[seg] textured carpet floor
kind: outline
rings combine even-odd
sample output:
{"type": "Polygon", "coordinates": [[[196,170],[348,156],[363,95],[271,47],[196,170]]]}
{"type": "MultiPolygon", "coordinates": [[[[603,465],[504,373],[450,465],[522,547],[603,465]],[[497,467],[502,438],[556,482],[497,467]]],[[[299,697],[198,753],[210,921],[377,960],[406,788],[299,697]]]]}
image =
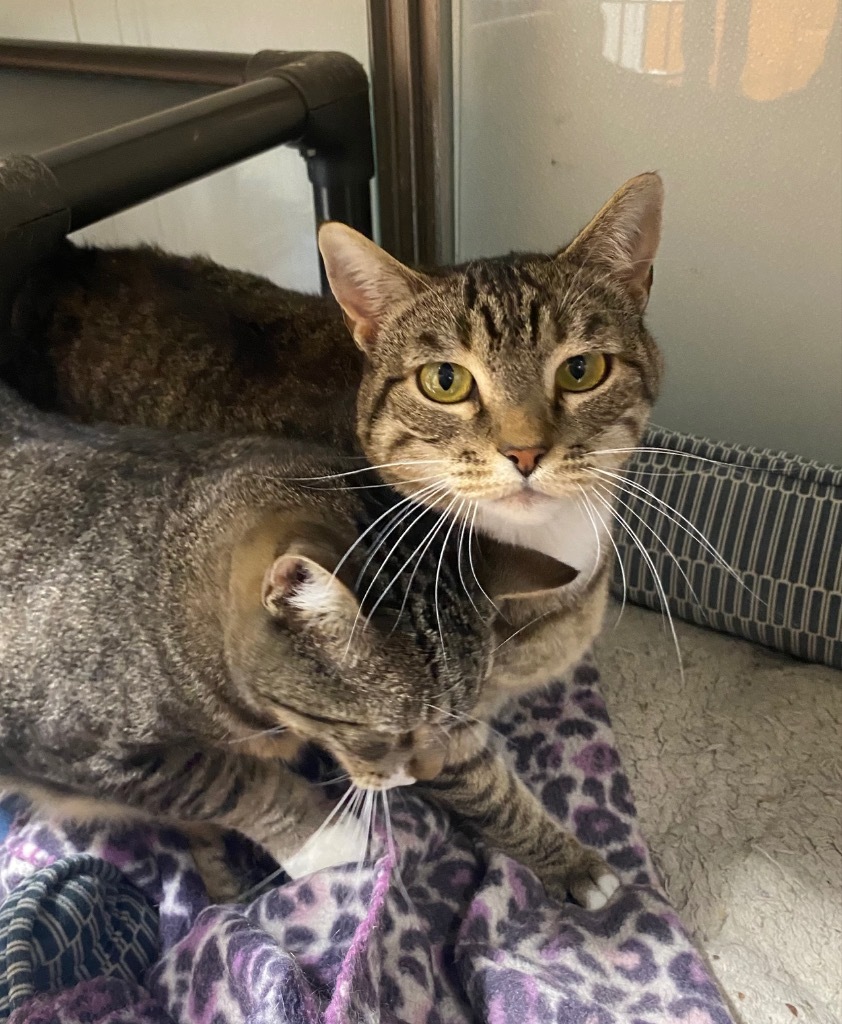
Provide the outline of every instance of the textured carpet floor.
{"type": "Polygon", "coordinates": [[[615,630],[611,613],[597,651],[618,742],[636,795],[642,827],[674,903],[703,946],[738,1018],[746,1024],[840,1024],[842,1020],[842,672],[803,663],[723,635],[681,623],[676,626],[684,661],[684,680],[680,679],[673,643],[658,614],[628,606],[615,630]]]}

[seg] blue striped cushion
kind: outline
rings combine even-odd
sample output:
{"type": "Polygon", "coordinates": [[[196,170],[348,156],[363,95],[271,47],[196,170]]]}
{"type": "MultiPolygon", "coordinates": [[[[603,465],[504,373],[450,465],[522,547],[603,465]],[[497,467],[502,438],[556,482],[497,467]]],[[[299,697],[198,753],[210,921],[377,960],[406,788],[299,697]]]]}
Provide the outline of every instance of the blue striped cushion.
{"type": "Polygon", "coordinates": [[[33,874],[10,894],[0,909],[0,1021],[4,1020],[34,994],[55,992],[85,980],[102,976],[138,983],[159,955],[158,914],[146,898],[113,865],[86,854],[63,859],[33,874]]]}
{"type": "MultiPolygon", "coordinates": [[[[663,583],[671,612],[682,618],[754,641],[807,660],[842,668],[842,470],[799,457],[652,429],[643,443],[653,451],[641,451],[630,460],[624,519],[638,534],[663,583]],[[719,560],[712,548],[737,572],[742,585],[719,560]]],[[[662,602],[648,563],[624,529],[617,527],[616,534],[622,562],[615,570],[615,592],[622,594],[624,572],[630,601],[658,609],[662,602]]]]}

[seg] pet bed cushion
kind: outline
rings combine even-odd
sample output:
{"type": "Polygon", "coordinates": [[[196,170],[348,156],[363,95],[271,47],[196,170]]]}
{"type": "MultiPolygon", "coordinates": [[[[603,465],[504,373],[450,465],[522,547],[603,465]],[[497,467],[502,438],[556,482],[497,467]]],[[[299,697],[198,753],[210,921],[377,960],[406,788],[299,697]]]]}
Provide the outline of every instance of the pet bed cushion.
{"type": "Polygon", "coordinates": [[[59,860],[34,872],[10,893],[0,909],[0,1021],[37,993],[56,993],[87,978],[106,977],[137,983],[143,978],[158,954],[158,915],[150,902],[114,865],[93,856],[79,855],[59,860]]]}
{"type": "MultiPolygon", "coordinates": [[[[92,853],[116,865],[159,909],[160,958],[144,978],[144,995],[177,1024],[285,1024],[352,1024],[374,1020],[389,1024],[512,1024],[727,1024],[731,1019],[708,968],[692,944],[658,882],[637,825],[633,802],[613,739],[596,669],[587,661],[568,680],[512,705],[496,724],[513,766],[557,817],[605,855],[624,883],[604,908],[594,911],[549,899],[530,871],[499,853],[478,847],[410,789],[391,793],[394,842],[379,828],[367,866],[335,868],[277,886],[245,904],[210,906],[182,837],[162,829],[88,826],[61,832],[20,811],[0,852],[0,895],[12,893],[45,861],[77,853],[92,853]]],[[[77,993],[75,1018],[65,1013],[69,994],[32,998],[32,1017],[19,1007],[13,1024],[34,1024],[48,1018],[71,1024],[93,1019],[109,1024],[130,1020],[120,990],[113,1013],[102,1014],[87,981],[77,993]]]]}
{"type": "MultiPolygon", "coordinates": [[[[822,465],[800,457],[694,437],[652,428],[630,463],[623,516],[638,535],[661,580],[672,613],[684,619],[763,644],[805,660],[842,668],[842,469],[822,465]]],[[[624,575],[630,601],[660,610],[661,597],[650,566],[627,532],[619,526],[615,531],[622,562],[615,570],[615,591],[622,597],[624,575]]]]}

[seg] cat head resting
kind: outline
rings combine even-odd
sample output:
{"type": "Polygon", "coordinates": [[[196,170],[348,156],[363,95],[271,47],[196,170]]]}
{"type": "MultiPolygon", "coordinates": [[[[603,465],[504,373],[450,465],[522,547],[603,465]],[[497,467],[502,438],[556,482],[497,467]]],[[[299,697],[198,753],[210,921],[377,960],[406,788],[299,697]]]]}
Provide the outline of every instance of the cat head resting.
{"type": "Polygon", "coordinates": [[[650,172],[629,180],[569,245],[553,255],[516,254],[500,259],[479,259],[453,269],[424,273],[407,268],[347,225],[323,224],[318,237],[330,284],[367,363],[358,403],[358,435],[369,461],[398,489],[440,507],[452,502],[451,511],[504,541],[540,548],[580,569],[590,564],[610,521],[617,472],[640,439],[660,385],[660,354],[643,321],[660,234],[663,188],[659,175],[650,172]]]}
{"type": "Polygon", "coordinates": [[[355,540],[353,532],[317,520],[311,514],[271,514],[240,538],[232,552],[224,630],[225,653],[230,678],[253,715],[270,729],[280,726],[330,752],[361,788],[380,789],[435,775],[441,769],[445,734],[461,717],[470,719],[491,668],[492,614],[476,611],[445,561],[439,565],[434,550],[421,562],[410,587],[402,580],[392,600],[375,609],[358,582],[360,559],[342,559],[355,540]],[[434,585],[440,608],[438,622],[429,588],[434,585]]]}

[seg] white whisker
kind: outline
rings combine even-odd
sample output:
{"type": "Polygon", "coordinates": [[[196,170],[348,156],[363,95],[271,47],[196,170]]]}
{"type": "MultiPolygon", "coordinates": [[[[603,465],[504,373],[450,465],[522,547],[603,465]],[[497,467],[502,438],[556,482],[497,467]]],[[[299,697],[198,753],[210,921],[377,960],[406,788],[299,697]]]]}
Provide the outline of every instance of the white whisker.
{"type": "MultiPolygon", "coordinates": [[[[498,730],[492,727],[488,722],[463,712],[456,712],[451,710],[447,710],[439,706],[426,702],[426,707],[434,711],[447,716],[458,722],[464,723],[470,725],[472,724],[484,726],[490,732],[496,735],[506,743],[508,744],[509,740],[505,735],[498,730]]],[[[448,735],[445,729],[445,735],[448,735]]]]}
{"type": "MultiPolygon", "coordinates": [[[[413,530],[416,525],[424,516],[429,509],[425,506],[418,506],[418,514],[394,544],[379,567],[360,602],[358,610],[353,623],[343,657],[347,655],[356,627],[361,616],[366,601],[380,573],[406,536],[413,530]]],[[[374,614],[390,588],[403,571],[415,553],[415,551],[390,582],[375,602],[368,614],[368,620],[374,614]]],[[[435,529],[442,521],[441,517],[437,522],[435,529]]],[[[409,592],[407,587],[404,603],[409,592]]]]}
{"type": "Polygon", "coordinates": [[[467,596],[476,614],[482,619],[483,617],[468,587],[464,576],[462,564],[462,555],[466,529],[467,529],[467,518],[464,514],[465,507],[470,504],[467,499],[463,499],[462,503],[454,514],[460,521],[460,529],[457,540],[457,567],[460,581],[467,596]]]}
{"type": "MultiPolygon", "coordinates": [[[[359,585],[368,567],[382,548],[386,540],[406,519],[420,508],[426,511],[429,506],[428,501],[440,493],[445,493],[447,489],[446,483],[439,483],[435,485],[431,485],[413,496],[416,504],[411,504],[377,537],[371,550],[357,576],[356,585],[359,585]]],[[[388,560],[395,548],[384,558],[384,564],[388,560]]],[[[395,547],[399,546],[399,541],[395,547]]]]}
{"type": "Polygon", "coordinates": [[[733,464],[672,449],[653,447],[637,446],[635,447],[622,447],[596,450],[588,452],[588,456],[619,454],[652,453],[677,456],[683,458],[691,459],[712,465],[736,468],[733,464]]]}
{"type": "Polygon", "coordinates": [[[654,510],[672,522],[690,536],[694,537],[724,570],[755,599],[765,606],[769,606],[744,581],[737,570],[727,562],[725,558],[700,530],[686,517],[668,503],[654,494],[651,490],[636,482],[625,479],[622,475],[601,469],[594,469],[593,472],[609,477],[615,482],[615,486],[625,487],[628,494],[654,510]],[[650,497],[656,504],[644,497],[650,497]]]}
{"type": "MultiPolygon", "coordinates": [[[[311,843],[316,842],[324,830],[343,807],[347,808],[349,799],[357,787],[351,786],[342,796],[326,818],[315,832],[310,835],[301,848],[311,843]]],[[[284,868],[281,866],[239,896],[239,902],[247,902],[255,896],[266,886],[285,873],[284,868]]],[[[340,819],[344,816],[345,811],[341,812],[340,819]]]]}
{"type": "Polygon", "coordinates": [[[473,540],[476,518],[478,510],[478,502],[473,502],[473,511],[470,528],[468,534],[468,553],[469,567],[478,588],[494,609],[498,616],[504,621],[508,621],[502,613],[500,609],[487,593],[480,582],[474,565],[473,554],[473,540]]]}
{"type": "Polygon", "coordinates": [[[687,574],[679,562],[677,557],[653,527],[644,520],[619,494],[609,489],[616,486],[619,490],[619,485],[603,482],[595,486],[605,488],[605,492],[615,501],[616,501],[639,521],[642,526],[648,531],[666,552],[687,584],[689,591],[704,616],[704,610],[697,594],[687,574]]]}
{"type": "Polygon", "coordinates": [[[683,467],[678,467],[672,470],[668,469],[650,468],[646,466],[637,466],[627,463],[623,468],[623,472],[627,474],[632,474],[656,478],[667,478],[686,477],[687,474],[697,472],[696,468],[691,466],[683,467]]]}
{"type": "Polygon", "coordinates": [[[627,596],[627,579],[622,559],[617,545],[614,539],[611,526],[605,522],[600,512],[592,502],[585,491],[583,489],[583,495],[590,515],[596,516],[604,528],[611,544],[612,544],[620,571],[622,580],[622,591],[623,589],[621,608],[612,628],[616,629],[621,619],[626,606],[627,596]]]}
{"type": "Polygon", "coordinates": [[[315,842],[323,831],[339,813],[339,821],[343,818],[356,801],[360,791],[355,785],[351,785],[345,792],[331,811],[316,831],[308,838],[307,843],[315,842]]]}
{"type": "MultiPolygon", "coordinates": [[[[394,488],[394,485],[390,483],[378,483],[380,484],[360,485],[345,485],[329,486],[325,487],[321,486],[316,486],[306,487],[305,489],[317,492],[332,491],[346,491],[365,490],[394,488]]],[[[407,478],[402,480],[402,484],[421,483],[444,479],[440,477],[426,476],[418,478],[407,478]]]]}
{"type": "MultiPolygon", "coordinates": [[[[577,483],[576,486],[585,499],[585,504],[579,506],[583,508],[590,521],[593,529],[597,545],[597,552],[595,562],[584,586],[588,586],[591,582],[595,573],[601,567],[601,554],[602,548],[599,528],[597,527],[596,522],[589,510],[586,492],[582,486],[577,483]]],[[[577,500],[577,505],[581,504],[577,500]]]]}
{"type": "Polygon", "coordinates": [[[368,855],[371,838],[371,830],[374,810],[375,792],[371,790],[366,790],[362,803],[361,812],[358,819],[359,823],[359,844],[363,851],[357,863],[355,882],[358,888],[362,872],[368,859],[368,855]]]}
{"type": "Polygon", "coordinates": [[[279,725],[244,736],[232,738],[226,742],[231,745],[247,742],[264,736],[281,734],[287,730],[287,726],[279,725]]]}
{"type": "Polygon", "coordinates": [[[445,533],[441,546],[435,574],[434,585],[433,603],[442,647],[442,655],[444,664],[448,663],[438,598],[439,585],[441,569],[449,538],[458,521],[455,517],[451,517],[451,521],[449,526],[445,533]]]}
{"type": "Polygon", "coordinates": [[[337,785],[343,782],[350,780],[351,777],[349,773],[343,773],[343,774],[316,782],[311,782],[310,785],[317,787],[327,787],[333,785],[337,785]]]}
{"type": "Polygon", "coordinates": [[[555,612],[555,609],[550,609],[534,618],[516,630],[499,644],[493,648],[491,654],[495,653],[517,636],[543,619],[555,612]]]}
{"type": "Polygon", "coordinates": [[[297,478],[293,477],[287,478],[290,482],[315,482],[336,479],[389,468],[412,466],[442,464],[449,460],[443,459],[425,459],[421,460],[413,460],[399,461],[375,465],[367,465],[357,469],[344,472],[320,476],[304,477],[297,478]]]}
{"type": "Polygon", "coordinates": [[[653,560],[631,526],[627,524],[609,502],[599,493],[595,491],[593,496],[606,508],[630,537],[640,552],[650,571],[659,594],[662,607],[662,614],[667,620],[676,651],[680,678],[684,681],[684,667],[677,635],[665,591],[653,560]]]}
{"type": "Polygon", "coordinates": [[[442,525],[446,522],[450,511],[459,499],[454,496],[442,512],[432,528],[395,574],[375,603],[368,615],[373,615],[389,591],[417,555],[416,563],[404,590],[404,597],[393,628],[396,628],[405,608],[410,592],[412,583],[424,556],[442,525]]]}
{"type": "Polygon", "coordinates": [[[336,576],[339,571],[357,547],[376,526],[384,519],[388,516],[393,515],[401,508],[406,505],[416,502],[416,496],[413,495],[404,497],[394,505],[389,507],[380,515],[364,530],[360,534],[342,557],[334,570],[333,575],[336,576]]]}
{"type": "Polygon", "coordinates": [[[413,907],[413,902],[405,886],[400,869],[398,853],[394,839],[389,806],[389,791],[381,790],[381,799],[387,838],[387,848],[392,862],[397,884],[409,907],[413,907]]]}

